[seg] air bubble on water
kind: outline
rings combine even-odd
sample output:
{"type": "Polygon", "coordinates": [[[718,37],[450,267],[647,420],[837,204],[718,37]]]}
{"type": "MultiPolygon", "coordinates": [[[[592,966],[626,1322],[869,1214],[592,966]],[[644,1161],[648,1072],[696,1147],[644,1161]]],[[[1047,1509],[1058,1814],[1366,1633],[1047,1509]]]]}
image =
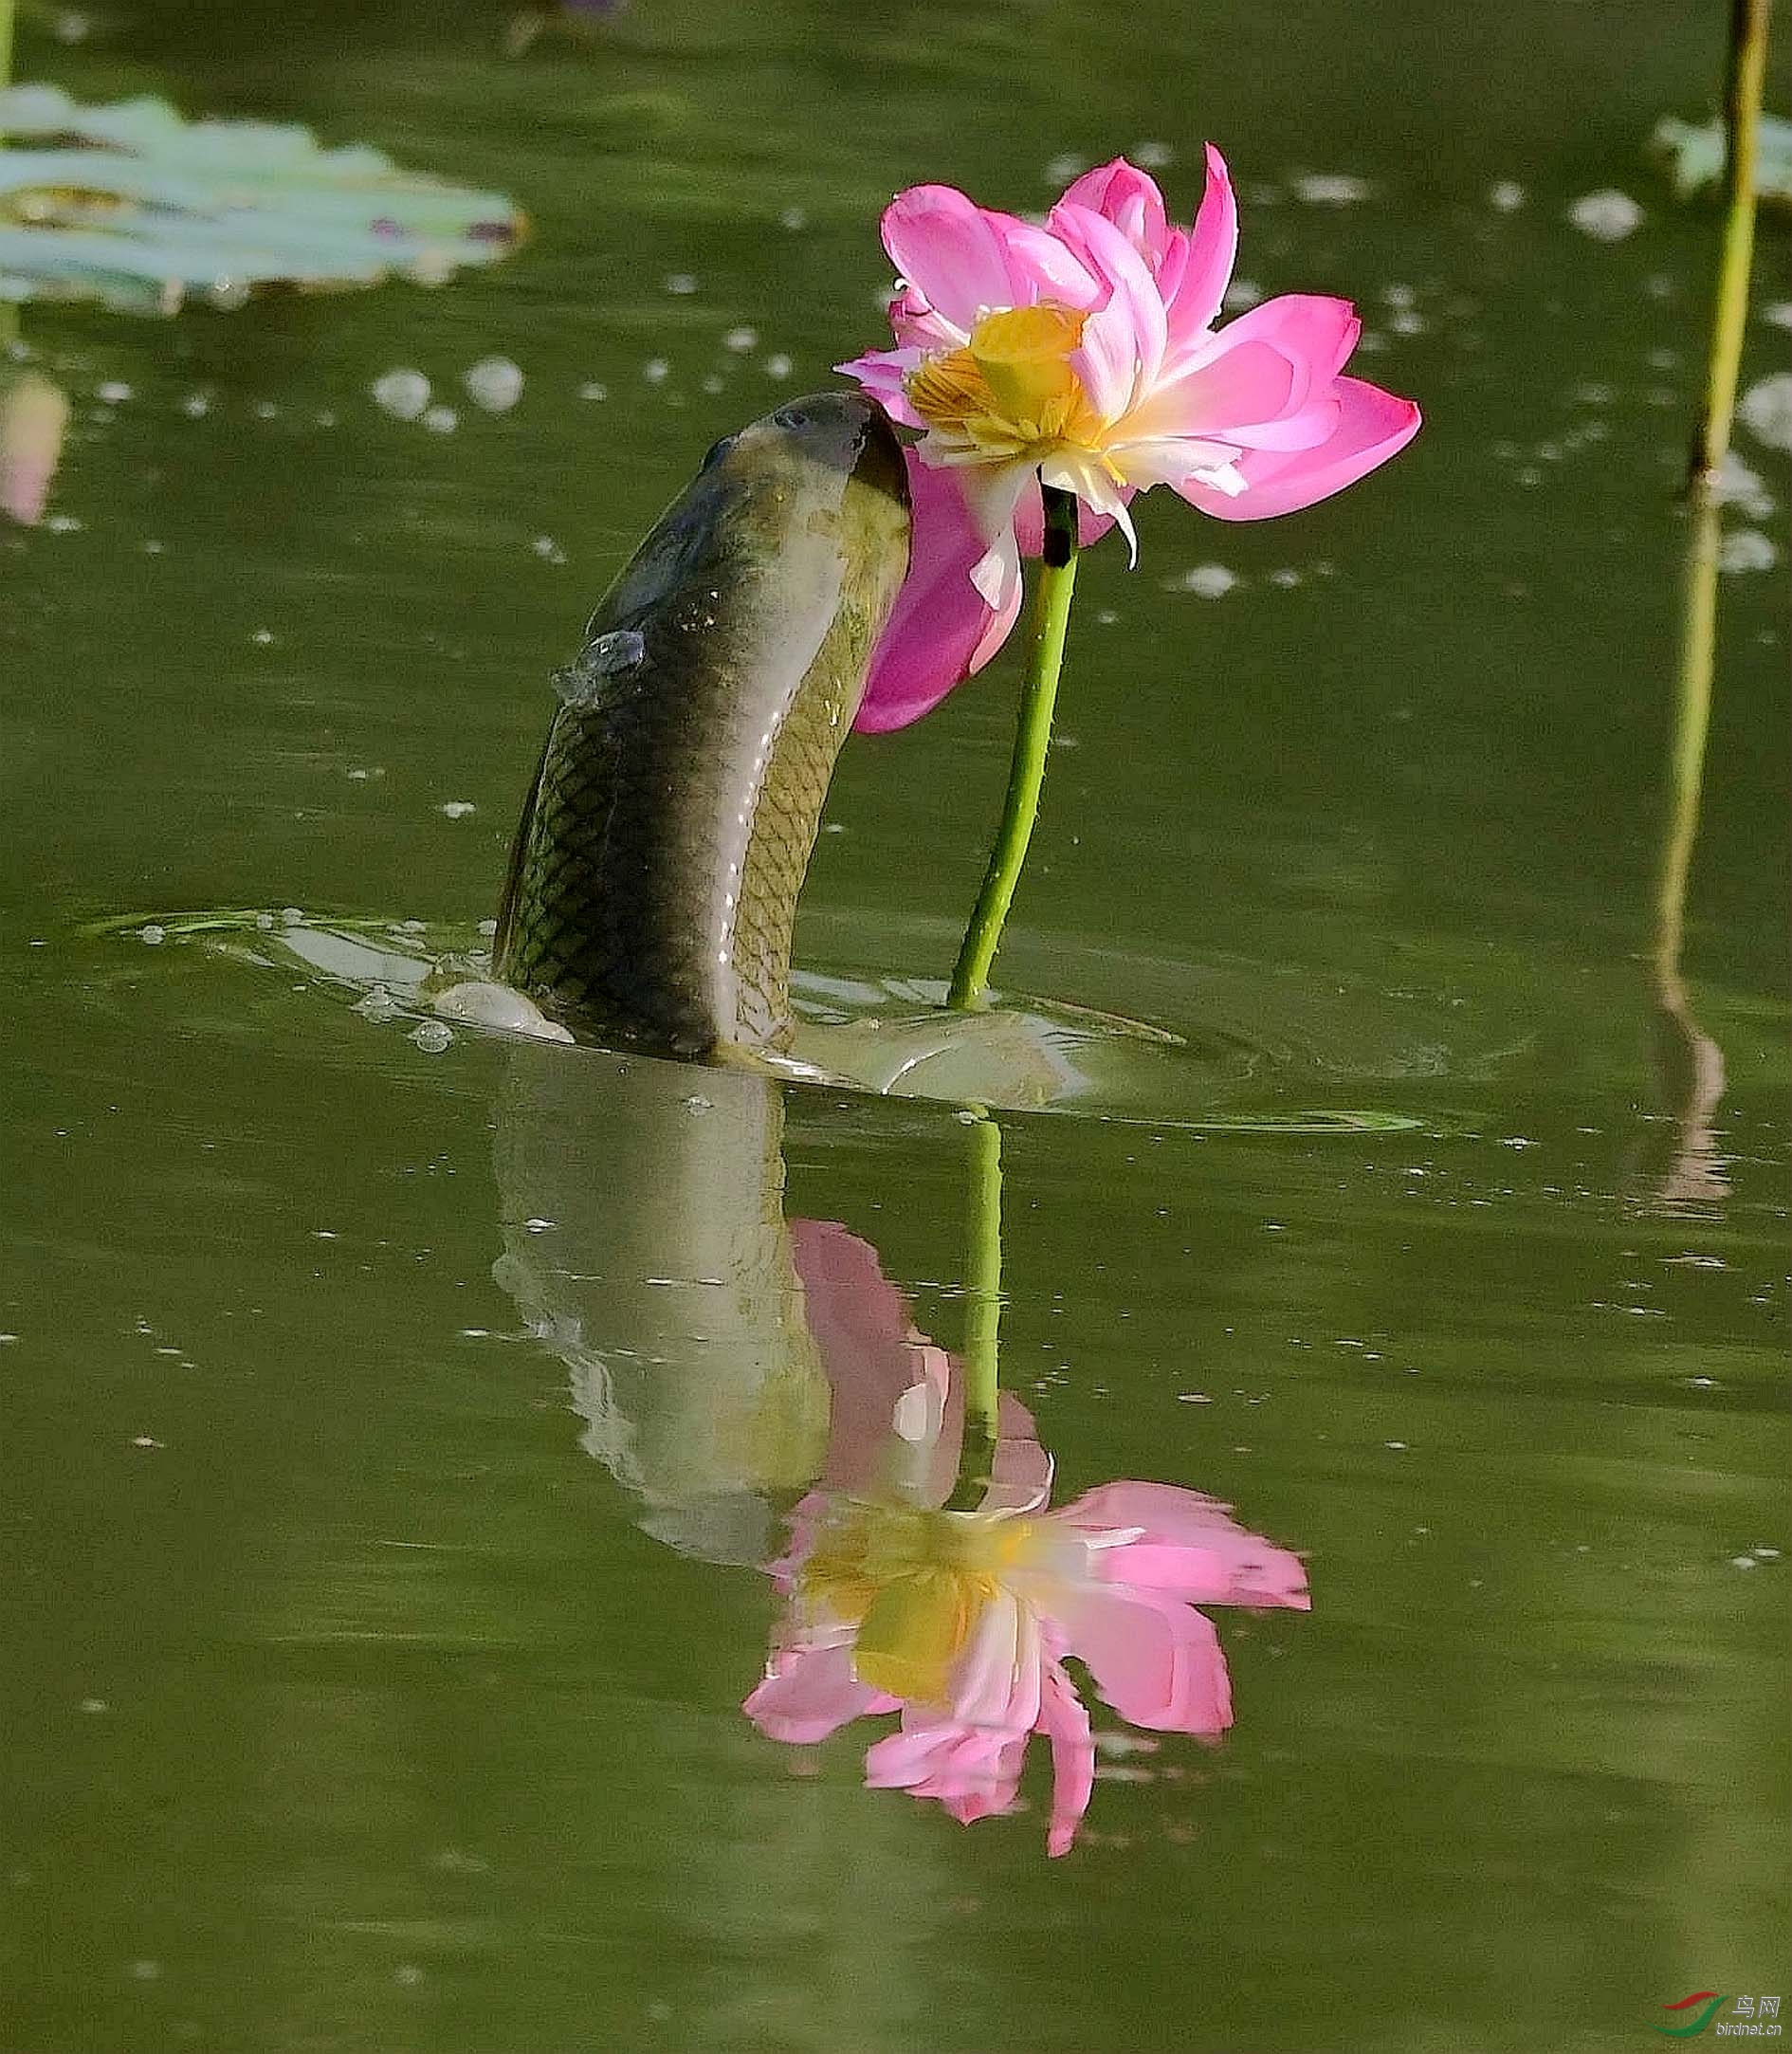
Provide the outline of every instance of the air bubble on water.
{"type": "Polygon", "coordinates": [[[389,1020],[398,1013],[399,1007],[390,992],[383,984],[377,984],[354,1004],[352,1009],[373,1022],[379,1023],[389,1020]]]}
{"type": "Polygon", "coordinates": [[[531,1217],[523,1221],[525,1231],[534,1234],[538,1234],[554,1230],[557,1222],[549,1219],[540,1217],[531,1217]]]}
{"type": "Polygon", "coordinates": [[[82,520],[72,515],[58,514],[47,517],[43,523],[46,530],[54,533],[74,533],[83,531],[85,523],[82,520]]]}
{"type": "Polygon", "coordinates": [[[1527,193],[1525,187],[1515,180],[1502,179],[1497,181],[1488,190],[1489,204],[1503,213],[1514,211],[1526,205],[1527,193]]]}
{"type": "Polygon", "coordinates": [[[166,940],[166,928],[158,923],[147,923],[138,931],[138,939],[148,945],[159,945],[166,940]]]}
{"type": "Polygon", "coordinates": [[[80,1701],[79,1709],[83,1715],[98,1715],[106,1714],[110,1708],[107,1700],[95,1696],[89,1696],[80,1701]]]}
{"type": "Polygon", "coordinates": [[[1397,1452],[1407,1452],[1408,1444],[1400,1440],[1390,1440],[1384,1442],[1384,1447],[1390,1451],[1397,1452]]]}
{"type": "Polygon", "coordinates": [[[663,281],[664,289],[669,295],[681,297],[694,295],[699,289],[698,279],[692,274],[681,272],[667,275],[663,281]]]}
{"type": "Polygon", "coordinates": [[[181,402],[181,411],[192,418],[201,418],[210,413],[212,403],[210,396],[201,392],[194,392],[187,395],[181,402]]]}
{"type": "Polygon", "coordinates": [[[564,1026],[550,1021],[527,997],[508,986],[477,978],[459,982],[434,994],[432,1007],[441,1018],[559,1043],[570,1043],[574,1037],[564,1026]]]}
{"type": "Polygon", "coordinates": [[[1766,323],[1786,330],[1792,330],[1792,301],[1769,303],[1761,309],[1761,318],[1766,323]]]}
{"type": "Polygon", "coordinates": [[[1568,209],[1566,217],[1573,226],[1593,239],[1611,242],[1623,239],[1633,233],[1644,219],[1644,211],[1634,198],[1617,189],[1605,189],[1582,196],[1568,209]]]}
{"type": "Polygon", "coordinates": [[[138,543],[139,552],[154,556],[165,553],[165,543],[157,539],[145,539],[138,543]]]}
{"type": "Polygon", "coordinates": [[[133,1438],[132,1446],[142,1449],[161,1449],[165,1444],[150,1435],[144,1434],[133,1438]]]}
{"type": "Polygon", "coordinates": [[[1223,302],[1224,308],[1229,311],[1241,311],[1259,303],[1265,297],[1264,287],[1252,279],[1234,278],[1227,287],[1223,302]]]}
{"type": "Polygon", "coordinates": [[[1772,569],[1779,559],[1779,548],[1765,533],[1755,529],[1740,529],[1724,537],[1718,551],[1718,569],[1727,574],[1757,572],[1772,569]]]}
{"type": "Polygon", "coordinates": [[[1305,204],[1331,207],[1339,207],[1356,204],[1369,197],[1373,189],[1368,181],[1357,175],[1343,174],[1319,174],[1297,176],[1291,182],[1295,196],[1305,204]]]}
{"type": "Polygon", "coordinates": [[[535,538],[531,545],[535,554],[544,561],[556,565],[564,565],[567,559],[562,550],[554,538],[544,535],[535,538]]]}
{"type": "Polygon", "coordinates": [[[722,339],[722,347],[732,354],[745,354],[756,347],[759,339],[758,332],[750,326],[739,325],[726,332],[722,339]]]}
{"type": "Polygon", "coordinates": [[[808,211],[800,206],[791,205],[780,211],[779,223],[784,229],[791,232],[798,232],[807,228],[809,221],[808,211]]]}
{"type": "Polygon", "coordinates": [[[1143,140],[1135,144],[1130,154],[1131,161],[1141,169],[1152,171],[1166,169],[1175,162],[1175,151],[1169,144],[1157,140],[1143,140]]]}
{"type": "Polygon", "coordinates": [[[484,411],[497,413],[508,411],[518,403],[523,388],[524,376],[520,366],[505,357],[494,355],[473,364],[464,375],[463,383],[469,397],[484,411]]]}
{"type": "Polygon", "coordinates": [[[481,936],[489,939],[496,936],[498,929],[498,922],[494,919],[485,919],[479,922],[477,931],[481,936]]]}
{"type": "Polygon", "coordinates": [[[338,425],[338,415],[333,410],[321,410],[313,417],[317,426],[324,430],[332,429],[338,425]]]}
{"type": "Polygon", "coordinates": [[[161,1963],[149,1959],[137,1959],[129,1964],[128,1972],[134,1980],[150,1981],[158,1979],[162,1972],[161,1963]]]}
{"type": "Polygon", "coordinates": [[[96,397],[103,404],[114,406],[129,401],[133,396],[133,388],[127,383],[116,380],[110,380],[101,384],[96,390],[96,397]]]}
{"type": "Polygon", "coordinates": [[[793,375],[793,359],[785,353],[772,353],[764,358],[761,367],[766,376],[776,380],[787,379],[793,375]]]}
{"type": "Polygon", "coordinates": [[[461,800],[452,800],[440,803],[436,810],[450,820],[457,820],[473,815],[478,811],[475,802],[461,800]]]}
{"type": "Polygon", "coordinates": [[[274,640],[273,633],[265,628],[262,628],[253,632],[250,637],[253,644],[262,647],[270,646],[274,640]]]}
{"type": "Polygon", "coordinates": [[[411,1032],[409,1037],[421,1051],[431,1054],[441,1053],[450,1045],[454,1037],[451,1030],[440,1020],[426,1020],[418,1024],[411,1032]]]}
{"type": "Polygon", "coordinates": [[[403,1987],[413,1987],[422,1983],[424,1979],[424,1970],[415,1964],[405,1963],[395,1968],[393,1971],[393,1981],[403,1987]]]}
{"type": "Polygon", "coordinates": [[[1730,1559],[1730,1566],[1740,1569],[1751,1569],[1759,1565],[1755,1557],[1750,1554],[1742,1554],[1730,1559]]]}
{"type": "Polygon", "coordinates": [[[443,434],[454,432],[458,426],[459,415],[455,410],[448,406],[439,404],[428,407],[420,417],[421,425],[430,431],[443,434]]]}
{"type": "Polygon", "coordinates": [[[1777,373],[1761,379],[1743,392],[1736,410],[1743,422],[1765,446],[1783,451],[1792,451],[1792,373],[1777,373]]]}
{"type": "Polygon", "coordinates": [[[281,410],[277,404],[265,399],[255,402],[252,410],[256,417],[263,420],[272,420],[278,418],[281,410]]]}
{"type": "Polygon", "coordinates": [[[714,373],[704,376],[701,381],[701,388],[704,393],[710,395],[720,394],[724,389],[725,382],[722,376],[714,373]]]}
{"type": "Polygon", "coordinates": [[[429,378],[414,369],[395,368],[385,373],[375,380],[370,389],[372,397],[382,410],[397,418],[409,420],[418,418],[430,404],[431,390],[429,378]]]}
{"type": "Polygon", "coordinates": [[[1291,567],[1283,567],[1270,573],[1270,582],[1281,589],[1294,589],[1304,581],[1300,571],[1291,567]]]}
{"type": "Polygon", "coordinates": [[[655,358],[648,360],[642,367],[641,376],[647,383],[657,386],[664,383],[669,376],[671,368],[669,361],[663,358],[655,358]]]}
{"type": "Polygon", "coordinates": [[[1062,153],[1051,159],[1045,167],[1044,177],[1051,184],[1067,184],[1081,175],[1088,167],[1088,158],[1073,153],[1062,153]]]}
{"type": "Polygon", "coordinates": [[[1424,333],[1427,325],[1421,315],[1412,309],[1400,308],[1391,313],[1388,319],[1388,326],[1391,331],[1401,336],[1413,336],[1424,333]]]}
{"type": "Polygon", "coordinates": [[[609,395],[609,389],[603,382],[593,380],[586,380],[577,387],[577,396],[582,400],[590,402],[605,401],[609,395]]]}
{"type": "Polygon", "coordinates": [[[1223,565],[1210,563],[1194,567],[1163,581],[1163,590],[1188,593],[1204,598],[1215,599],[1224,596],[1240,582],[1236,575],[1223,565]]]}
{"type": "Polygon", "coordinates": [[[700,1114],[713,1109],[714,1101],[699,1093],[693,1093],[685,1097],[682,1102],[686,1109],[695,1114],[700,1114]]]}

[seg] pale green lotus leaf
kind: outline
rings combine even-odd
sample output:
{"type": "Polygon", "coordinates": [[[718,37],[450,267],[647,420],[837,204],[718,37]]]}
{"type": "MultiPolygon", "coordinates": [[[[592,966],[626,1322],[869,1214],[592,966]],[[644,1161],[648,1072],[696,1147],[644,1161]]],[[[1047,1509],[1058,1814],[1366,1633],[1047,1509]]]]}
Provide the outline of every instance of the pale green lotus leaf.
{"type": "Polygon", "coordinates": [[[0,93],[0,301],[94,298],[129,310],[172,312],[192,293],[233,305],[258,286],[283,283],[308,289],[367,285],[395,275],[435,284],[463,266],[490,264],[516,247],[527,224],[509,199],[400,171],[381,151],[362,145],[324,149],[304,127],[250,121],[186,120],[164,101],[146,99],[83,107],[57,87],[33,85],[0,93]]]}
{"type": "MultiPolygon", "coordinates": [[[[1694,125],[1669,115],[1658,121],[1651,139],[1651,155],[1666,166],[1676,193],[1684,198],[1723,183],[1728,155],[1724,125],[1716,119],[1694,125]]],[[[1792,120],[1764,114],[1758,122],[1755,188],[1760,198],[1792,206],[1792,120]]]]}

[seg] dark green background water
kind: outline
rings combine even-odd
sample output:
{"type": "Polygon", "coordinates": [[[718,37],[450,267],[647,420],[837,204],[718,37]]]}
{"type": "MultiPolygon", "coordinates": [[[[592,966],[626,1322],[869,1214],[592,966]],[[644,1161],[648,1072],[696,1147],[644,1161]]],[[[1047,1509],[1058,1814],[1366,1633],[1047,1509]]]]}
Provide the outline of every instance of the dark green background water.
{"type": "MultiPolygon", "coordinates": [[[[1710,1196],[1662,1202],[1676,1136],[1655,1095],[1642,967],[1678,621],[1677,479],[1697,388],[1715,218],[1672,203],[1638,151],[1659,112],[1703,112],[1718,68],[1722,8],[905,7],[645,0],[594,42],[502,58],[500,9],[202,4],[121,9],[77,52],[26,35],[19,69],[89,96],[167,89],[188,109],[287,115],[521,200],[536,236],[512,263],[432,295],[406,287],[151,323],[32,312],[26,339],[78,408],[52,510],[80,524],[1,536],[0,1001],[5,1768],[0,1772],[7,2051],[813,2049],[818,2054],[1628,2048],[1686,1991],[1785,1989],[1783,1550],[1785,573],[1723,579],[1723,647],[1687,963],[1696,1013],[1728,1061],[1710,1196]],[[1002,979],[1263,1052],[1229,1110],[1364,1106],[1416,1124],[1382,1135],[1232,1134],[1039,1115],[1008,1124],[1004,1362],[1073,1492],[1122,1476],[1191,1484],[1309,1561],[1311,1616],[1224,1617],[1239,1723],[1216,1752],[1177,1740],[1101,1783],[1077,1852],[1048,1865],[1039,1810],[971,1828],[858,1782],[863,1730],[801,1776],[740,1716],[774,1610],[762,1578],[685,1558],[637,1531],[631,1496],[581,1450],[563,1369],[490,1275],[503,1243],[492,1146],[509,1052],[468,1032],[433,1055],[302,979],[75,932],[101,912],[284,904],[466,925],[488,913],[559,663],[607,577],[712,439],[881,337],[876,211],[900,183],[950,178],[993,205],[1047,205],[1056,158],[1162,143],[1184,216],[1204,136],[1226,148],[1246,201],[1240,277],[1357,297],[1381,346],[1360,368],[1425,404],[1424,435],[1391,470],[1306,516],[1237,529],[1151,501],[1138,572],[1106,548],[1088,562],[1047,804],[1002,979]],[[395,365],[423,369],[461,419],[445,436],[382,414],[367,387],[395,365]],[[1616,184],[1649,211],[1628,241],[1593,243],[1562,218],[1574,197],[1616,184]],[[465,405],[460,373],[498,350],[527,376],[513,413],[465,405]],[[1316,171],[1371,181],[1359,205],[1304,205],[1289,180],[1316,171]],[[1241,580],[1217,602],[1164,587],[1206,562],[1241,580]]],[[[832,975],[941,977],[978,878],[1004,770],[1015,657],[913,732],[848,748],[798,935],[802,963],[832,975]]],[[[787,1207],[873,1239],[928,1331],[958,1345],[966,1134],[949,1109],[793,1092],[787,1207]]],[[[594,1146],[587,1175],[625,1208],[652,1166],[594,1146]]],[[[1765,227],[1757,304],[1783,293],[1784,220],[1765,227]]],[[[1756,317],[1745,378],[1783,367],[1784,331],[1756,317]]],[[[1741,441],[1782,505],[1786,461],[1741,441]]]]}

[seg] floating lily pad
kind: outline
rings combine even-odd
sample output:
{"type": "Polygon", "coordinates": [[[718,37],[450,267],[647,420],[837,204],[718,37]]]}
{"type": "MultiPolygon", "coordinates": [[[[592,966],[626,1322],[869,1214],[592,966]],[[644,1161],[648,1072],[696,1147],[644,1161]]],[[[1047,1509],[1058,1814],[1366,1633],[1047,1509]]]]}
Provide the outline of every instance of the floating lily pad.
{"type": "MultiPolygon", "coordinates": [[[[1668,115],[1657,123],[1651,139],[1651,154],[1667,167],[1676,193],[1684,198],[1723,184],[1728,156],[1724,125],[1715,119],[1695,125],[1668,115]]],[[[1759,119],[1756,148],[1756,190],[1760,198],[1792,206],[1792,120],[1765,115],[1759,119]]]]}
{"type": "Polygon", "coordinates": [[[395,275],[437,284],[461,266],[493,263],[518,245],[527,225],[511,200],[401,171],[381,151],[362,145],[324,149],[305,127],[238,120],[186,120],[165,101],[142,99],[86,108],[56,87],[33,85],[0,93],[0,301],[94,299],[132,311],[173,312],[192,294],[231,306],[260,286],[282,283],[309,290],[368,285],[395,275]]]}

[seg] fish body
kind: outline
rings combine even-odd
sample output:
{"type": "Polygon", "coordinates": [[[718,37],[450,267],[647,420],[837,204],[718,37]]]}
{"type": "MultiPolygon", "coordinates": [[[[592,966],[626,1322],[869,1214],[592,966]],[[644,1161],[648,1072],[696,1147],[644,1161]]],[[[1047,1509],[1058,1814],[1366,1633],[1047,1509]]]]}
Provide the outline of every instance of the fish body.
{"type": "Polygon", "coordinates": [[[785,1045],[790,1034],[788,981],[794,916],[835,761],[857,710],[869,664],[908,566],[909,519],[903,452],[884,414],[856,394],[831,394],[796,400],[718,445],[598,604],[579,656],[555,677],[559,702],[513,848],[494,946],[494,972],[573,1030],[687,1058],[785,1045]]]}

